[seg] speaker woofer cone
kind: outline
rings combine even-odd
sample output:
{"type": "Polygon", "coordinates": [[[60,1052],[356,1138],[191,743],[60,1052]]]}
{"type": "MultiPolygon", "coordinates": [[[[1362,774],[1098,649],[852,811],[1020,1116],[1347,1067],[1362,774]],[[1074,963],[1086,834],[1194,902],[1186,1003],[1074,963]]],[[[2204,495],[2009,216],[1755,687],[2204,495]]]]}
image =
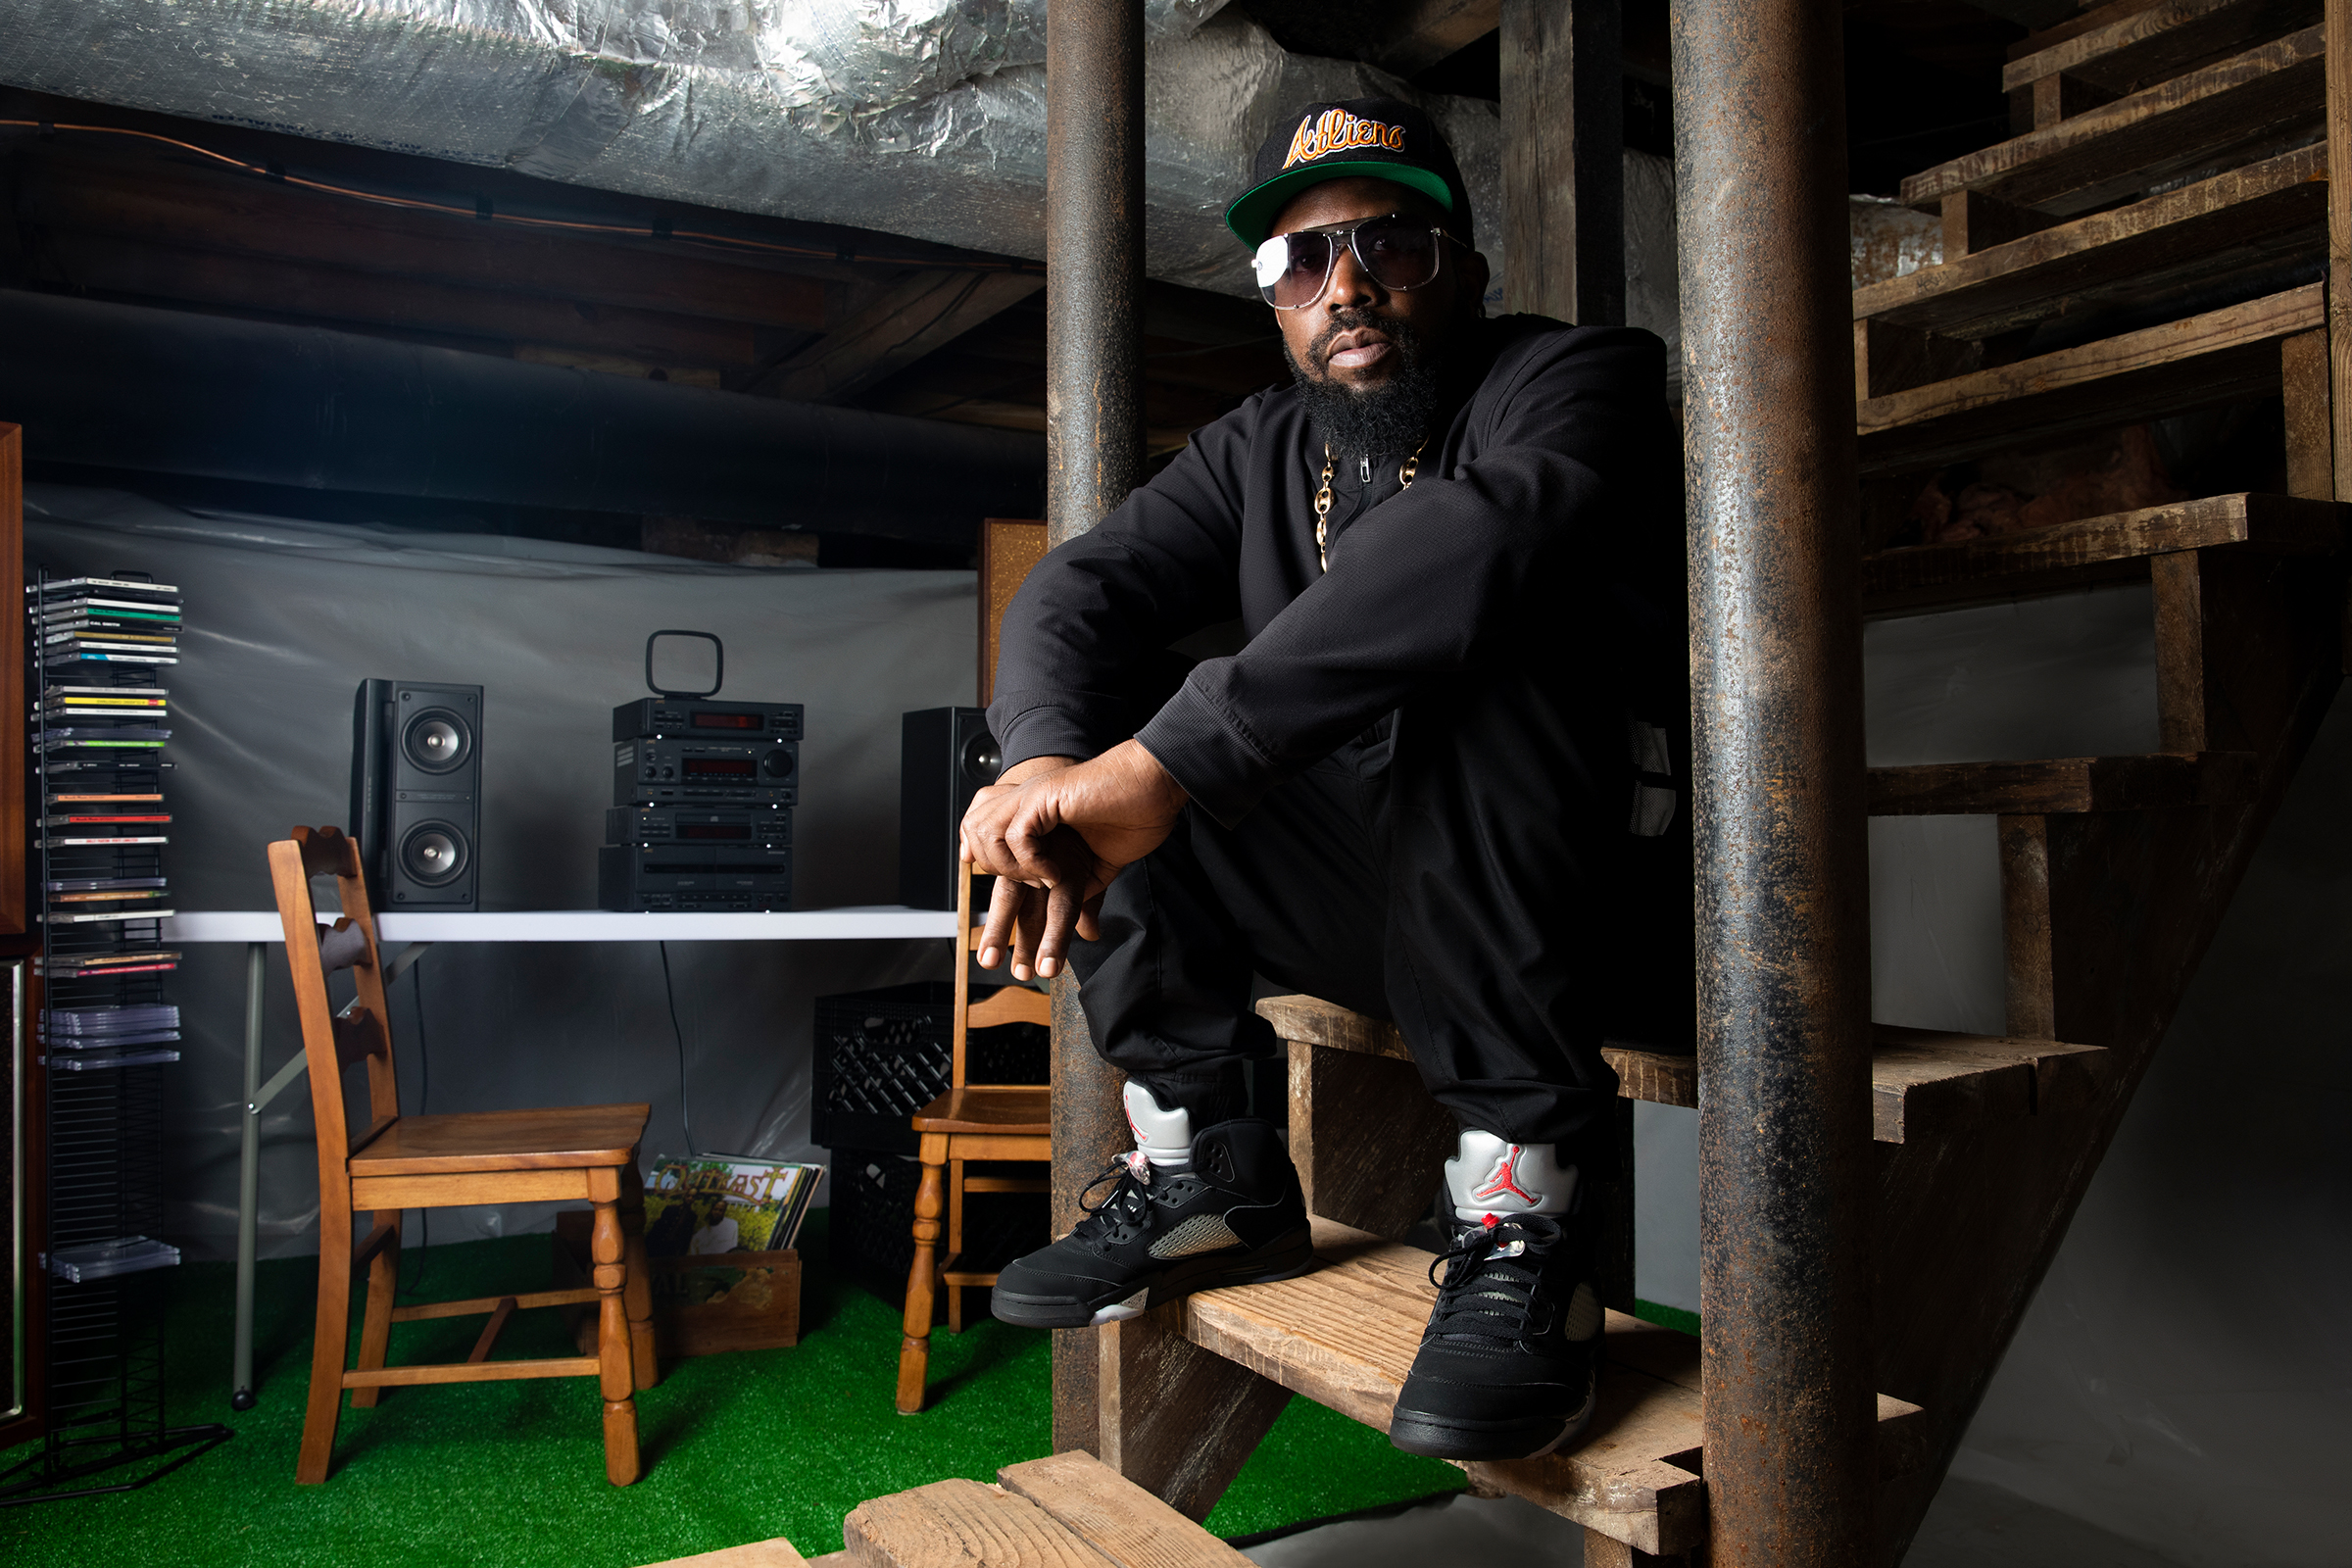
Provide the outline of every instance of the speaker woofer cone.
{"type": "Polygon", "coordinates": [[[411,764],[429,773],[446,773],[463,765],[470,755],[472,740],[470,726],[456,712],[443,707],[420,710],[407,721],[402,732],[402,753],[411,764]]]}
{"type": "Polygon", "coordinates": [[[1002,751],[991,734],[983,731],[967,737],[961,750],[960,766],[968,784],[975,789],[994,784],[1002,770],[1002,751]]]}
{"type": "Polygon", "coordinates": [[[420,886],[439,887],[455,881],[466,871],[470,858],[465,834],[456,825],[443,821],[428,821],[412,826],[402,838],[397,851],[402,872],[420,886]]]}

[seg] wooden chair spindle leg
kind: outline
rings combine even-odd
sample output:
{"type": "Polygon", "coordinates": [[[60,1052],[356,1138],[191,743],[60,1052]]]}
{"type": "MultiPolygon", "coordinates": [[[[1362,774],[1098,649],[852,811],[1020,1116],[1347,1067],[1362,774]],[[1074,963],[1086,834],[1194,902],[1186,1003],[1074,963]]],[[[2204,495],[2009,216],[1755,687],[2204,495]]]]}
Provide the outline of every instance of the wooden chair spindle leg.
{"type": "Polygon", "coordinates": [[[617,1200],[596,1202],[592,1244],[595,1285],[600,1293],[599,1349],[608,1479],[617,1487],[632,1484],[641,1474],[629,1333],[622,1298],[626,1272],[623,1262],[623,1240],[617,1200]]]}
{"type": "Polygon", "coordinates": [[[623,1298],[628,1323],[635,1389],[641,1391],[656,1386],[660,1379],[650,1288],[650,1264],[644,1244],[645,1216],[643,1183],[634,1164],[622,1170],[620,1220],[623,1236],[623,1261],[627,1275],[623,1298]]]}
{"type": "Polygon", "coordinates": [[[923,1170],[916,1198],[912,1230],[916,1250],[908,1277],[896,1406],[901,1413],[915,1413],[922,1409],[935,1291],[935,1259],[942,1229],[941,1220],[945,1195],[945,1138],[940,1135],[925,1135],[922,1150],[923,1170]]]}

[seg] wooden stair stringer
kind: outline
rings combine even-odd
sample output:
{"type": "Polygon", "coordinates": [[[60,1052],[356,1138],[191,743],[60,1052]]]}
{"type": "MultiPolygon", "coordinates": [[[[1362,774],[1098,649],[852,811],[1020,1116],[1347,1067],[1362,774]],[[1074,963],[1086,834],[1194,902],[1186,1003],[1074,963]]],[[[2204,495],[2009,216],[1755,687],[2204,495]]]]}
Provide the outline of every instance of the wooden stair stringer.
{"type": "Polygon", "coordinates": [[[2032,1116],[1977,1121],[1952,1137],[1919,1137],[1884,1149],[1879,1165],[1880,1219],[1874,1251],[1878,1387],[1919,1404],[1929,1463],[1887,1485],[1880,1513],[1889,1551],[1907,1546],[2156,1051],[2256,849],[2343,678],[2339,628],[2347,571],[2340,559],[2278,563],[2272,612],[2253,617],[2256,646],[2232,645],[2229,660],[2278,666],[2284,695],[2258,740],[2259,762],[2245,800],[2213,808],[2001,818],[2011,946],[2010,1029],[2019,1034],[2054,1033],[2105,1047],[2103,1069],[2032,1116]]]}

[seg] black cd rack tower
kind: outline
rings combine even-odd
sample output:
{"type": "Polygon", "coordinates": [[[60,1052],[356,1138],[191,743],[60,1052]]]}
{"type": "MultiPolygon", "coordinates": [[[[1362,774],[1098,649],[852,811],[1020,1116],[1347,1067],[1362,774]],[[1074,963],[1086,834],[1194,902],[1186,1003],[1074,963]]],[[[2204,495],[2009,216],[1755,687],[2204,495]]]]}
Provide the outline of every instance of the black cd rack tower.
{"type": "Polygon", "coordinates": [[[179,661],[180,593],[135,572],[55,579],[43,569],[27,587],[28,677],[39,684],[30,716],[34,898],[39,927],[36,1054],[48,1091],[42,1107],[46,1173],[40,1266],[45,1294],[43,1437],[32,1455],[0,1476],[0,1503],[41,1500],[140,1487],[230,1435],[224,1426],[169,1427],[163,1375],[165,1284],[180,1253],[163,1240],[163,1073],[179,1058],[180,1021],[167,983],[180,956],[164,943],[162,920],[172,912],[164,851],[170,840],[169,673],[179,661]]]}

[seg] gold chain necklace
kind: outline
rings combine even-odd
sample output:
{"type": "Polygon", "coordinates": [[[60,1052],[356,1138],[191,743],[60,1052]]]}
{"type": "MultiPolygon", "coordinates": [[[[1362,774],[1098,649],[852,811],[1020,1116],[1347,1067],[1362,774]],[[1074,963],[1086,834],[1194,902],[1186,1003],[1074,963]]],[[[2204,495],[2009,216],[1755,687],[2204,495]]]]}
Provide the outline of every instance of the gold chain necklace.
{"type": "MultiPolygon", "coordinates": [[[[1334,460],[1328,441],[1324,453],[1324,463],[1320,475],[1320,487],[1313,502],[1316,518],[1315,534],[1321,570],[1328,571],[1327,518],[1333,503],[1332,479],[1334,471],[1334,460]]],[[[1399,466],[1400,489],[1409,489],[1417,475],[1418,457],[1426,444],[1426,436],[1399,466]]]]}

